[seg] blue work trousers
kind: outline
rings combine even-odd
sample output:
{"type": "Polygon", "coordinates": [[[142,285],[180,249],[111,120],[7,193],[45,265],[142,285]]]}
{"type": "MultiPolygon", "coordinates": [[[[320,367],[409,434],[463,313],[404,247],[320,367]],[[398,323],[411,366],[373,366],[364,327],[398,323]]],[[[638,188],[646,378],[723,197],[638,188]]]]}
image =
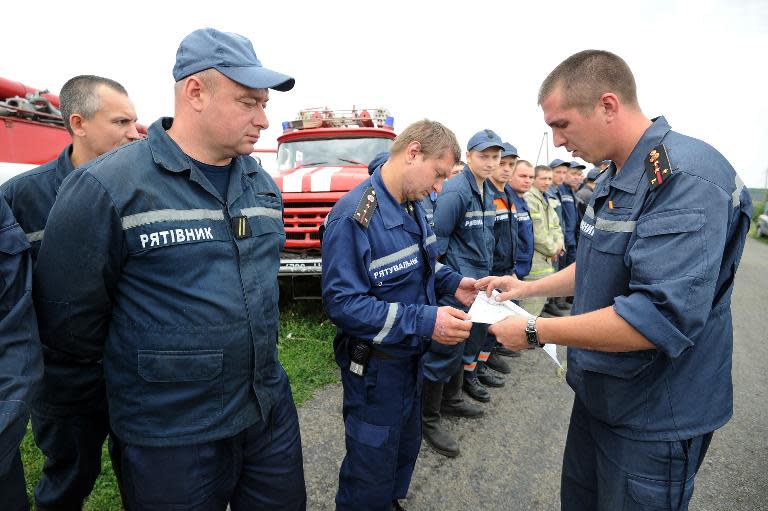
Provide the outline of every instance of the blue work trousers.
{"type": "Polygon", "coordinates": [[[341,465],[336,505],[337,511],[391,511],[393,500],[406,498],[421,443],[421,382],[420,357],[416,355],[402,358],[381,358],[375,355],[370,358],[366,372],[362,377],[348,371],[349,362],[344,353],[337,357],[341,370],[344,400],[343,407],[345,430],[346,455],[341,465]]]}
{"type": "MultiPolygon", "coordinates": [[[[92,491],[96,480],[101,470],[101,457],[103,443],[109,432],[108,415],[106,409],[96,410],[91,414],[66,417],[47,416],[32,412],[32,428],[36,443],[46,458],[41,478],[35,489],[35,501],[38,508],[62,511],[80,511],[84,501],[92,491]]],[[[109,450],[118,483],[121,479],[119,458],[110,437],[109,450]]]]}
{"type": "Polygon", "coordinates": [[[574,402],[565,448],[561,481],[561,511],[627,511],[660,510],[687,511],[689,501],[693,493],[695,476],[707,451],[712,433],[688,439],[669,441],[641,441],[629,439],[616,434],[610,427],[592,417],[577,396],[574,402]]]}
{"type": "Polygon", "coordinates": [[[200,444],[170,447],[149,447],[118,442],[121,451],[124,497],[131,511],[225,511],[228,503],[233,511],[279,510],[297,511],[306,509],[306,495],[298,418],[287,378],[281,399],[275,403],[267,421],[260,421],[231,437],[200,444]]]}
{"type": "MultiPolygon", "coordinates": [[[[489,324],[473,323],[471,328],[469,337],[464,343],[464,349],[462,357],[462,362],[465,367],[476,363],[479,355],[481,351],[491,351],[483,349],[487,342],[489,324]]],[[[492,348],[493,344],[490,345],[492,348]]]]}
{"type": "Polygon", "coordinates": [[[5,466],[0,465],[0,497],[2,509],[9,511],[29,511],[29,505],[27,500],[25,479],[23,467],[19,449],[10,458],[10,462],[5,466]]]}

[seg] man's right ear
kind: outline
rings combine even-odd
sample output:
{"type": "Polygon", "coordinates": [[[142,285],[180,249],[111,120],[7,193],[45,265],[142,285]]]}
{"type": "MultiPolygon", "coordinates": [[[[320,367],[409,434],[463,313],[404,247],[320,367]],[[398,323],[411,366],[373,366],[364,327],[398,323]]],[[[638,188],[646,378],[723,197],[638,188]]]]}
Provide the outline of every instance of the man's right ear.
{"type": "Polygon", "coordinates": [[[202,80],[197,75],[193,75],[187,78],[186,78],[182,86],[182,95],[195,111],[202,111],[205,102],[203,98],[208,91],[202,80]]]}
{"type": "Polygon", "coordinates": [[[82,137],[85,136],[85,129],[83,125],[85,119],[81,115],[77,113],[70,114],[69,121],[70,127],[74,135],[82,137]]]}

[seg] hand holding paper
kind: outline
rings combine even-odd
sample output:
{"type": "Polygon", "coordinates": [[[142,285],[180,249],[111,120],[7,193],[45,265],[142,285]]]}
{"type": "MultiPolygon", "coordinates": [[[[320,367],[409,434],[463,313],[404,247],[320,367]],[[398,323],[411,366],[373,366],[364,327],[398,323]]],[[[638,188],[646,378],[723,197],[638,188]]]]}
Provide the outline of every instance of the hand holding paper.
{"type": "MultiPolygon", "coordinates": [[[[490,297],[483,293],[479,293],[469,311],[472,322],[491,324],[489,332],[495,335],[499,341],[509,349],[518,350],[531,348],[525,335],[525,328],[527,320],[531,315],[519,306],[509,300],[497,302],[496,297],[499,293],[495,289],[490,297]]],[[[548,343],[543,348],[559,367],[563,368],[557,358],[556,345],[548,343]]]]}

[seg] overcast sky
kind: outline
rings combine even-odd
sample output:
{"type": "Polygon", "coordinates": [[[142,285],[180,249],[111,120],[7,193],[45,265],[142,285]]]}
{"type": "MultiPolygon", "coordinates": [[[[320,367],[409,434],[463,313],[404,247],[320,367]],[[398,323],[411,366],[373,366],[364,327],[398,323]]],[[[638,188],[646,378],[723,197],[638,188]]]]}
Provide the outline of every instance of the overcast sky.
{"type": "MultiPolygon", "coordinates": [[[[42,1],[7,18],[0,30],[0,76],[57,93],[68,78],[78,74],[98,74],[118,80],[128,89],[142,123],[149,124],[159,116],[172,115],[172,69],[178,44],[187,33],[206,26],[241,33],[252,40],[263,65],[296,77],[296,87],[288,93],[272,92],[268,112],[271,124],[257,147],[275,147],[282,125],[304,107],[357,108],[387,107],[395,118],[396,131],[423,117],[441,121],[455,131],[463,147],[474,132],[490,127],[518,148],[522,157],[535,161],[546,126],[536,100],[539,84],[552,68],[571,54],[587,48],[607,49],[625,58],[635,74],[641,107],[648,116],[664,115],[675,130],[704,140],[723,152],[749,186],[764,186],[768,164],[768,0],[684,0],[613,2],[557,0],[536,2],[494,1],[429,2],[389,0],[385,2],[337,1],[161,1],[97,2],[71,0],[67,2],[42,1]]],[[[571,157],[564,149],[552,147],[550,134],[549,159],[571,157]]]]}

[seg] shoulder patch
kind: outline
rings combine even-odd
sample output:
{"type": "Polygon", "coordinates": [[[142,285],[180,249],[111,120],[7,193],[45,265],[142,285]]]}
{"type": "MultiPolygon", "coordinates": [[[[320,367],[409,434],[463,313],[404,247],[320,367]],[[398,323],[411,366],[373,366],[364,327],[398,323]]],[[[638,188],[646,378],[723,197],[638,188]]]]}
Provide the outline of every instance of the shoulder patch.
{"type": "Polygon", "coordinates": [[[665,146],[662,143],[651,150],[645,161],[645,170],[648,175],[650,189],[653,190],[665,182],[670,176],[672,171],[665,146]]]}
{"type": "Polygon", "coordinates": [[[367,228],[370,222],[377,205],[377,200],[375,190],[370,186],[365,189],[353,217],[363,226],[367,228]]]}

